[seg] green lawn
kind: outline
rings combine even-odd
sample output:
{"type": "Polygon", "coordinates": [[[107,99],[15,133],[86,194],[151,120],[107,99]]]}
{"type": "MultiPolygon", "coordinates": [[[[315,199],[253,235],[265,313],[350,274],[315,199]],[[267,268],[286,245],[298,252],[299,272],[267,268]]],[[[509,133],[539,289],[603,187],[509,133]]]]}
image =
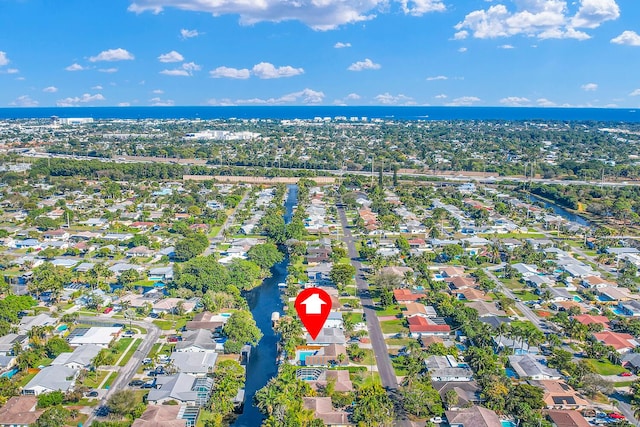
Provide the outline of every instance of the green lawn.
{"type": "Polygon", "coordinates": [[[387,334],[402,333],[408,333],[409,329],[405,325],[404,319],[396,319],[398,320],[382,321],[380,322],[381,328],[383,333],[387,334]]]}
{"type": "Polygon", "coordinates": [[[411,338],[393,338],[385,340],[388,346],[407,346],[407,345],[415,340],[411,338]]]}
{"type": "MultiPolygon", "coordinates": [[[[170,330],[174,329],[174,321],[170,319],[168,320],[161,320],[157,319],[152,322],[156,325],[162,330],[170,330]]],[[[185,318],[177,318],[175,322],[175,328],[176,330],[180,329],[186,325],[187,319],[185,318]]]]}
{"type": "Polygon", "coordinates": [[[408,371],[407,371],[402,367],[398,361],[398,359],[394,358],[395,359],[391,359],[392,364],[396,375],[398,376],[402,376],[407,375],[408,371]]]}
{"type": "Polygon", "coordinates": [[[112,372],[109,376],[107,380],[104,385],[105,390],[106,389],[110,388],[111,385],[115,380],[118,374],[118,372],[112,372]]]}
{"type": "Polygon", "coordinates": [[[626,372],[627,370],[621,366],[615,365],[608,361],[597,360],[593,359],[585,359],[588,364],[595,370],[595,372],[601,375],[618,375],[623,372],[626,372]]]}
{"type": "Polygon", "coordinates": [[[121,357],[120,356],[127,348],[133,341],[133,338],[127,337],[123,337],[125,338],[121,338],[118,340],[113,348],[117,351],[118,355],[117,357],[121,357]]]}
{"type": "Polygon", "coordinates": [[[345,313],[343,315],[345,319],[350,318],[353,323],[360,323],[364,321],[363,318],[363,314],[361,313],[345,313]]]}
{"type": "Polygon", "coordinates": [[[538,300],[540,297],[528,291],[517,291],[513,293],[518,296],[521,300],[525,301],[538,300]]]}
{"type": "Polygon", "coordinates": [[[27,384],[33,379],[37,373],[38,372],[33,372],[35,373],[30,373],[18,374],[20,375],[19,380],[17,376],[16,378],[18,387],[23,387],[27,384]]]}
{"type": "Polygon", "coordinates": [[[357,362],[351,362],[357,365],[368,366],[375,366],[376,364],[375,355],[372,349],[364,349],[362,350],[366,353],[364,357],[361,361],[357,362]]]}
{"type": "Polygon", "coordinates": [[[95,372],[89,372],[85,378],[82,382],[82,386],[83,385],[92,389],[98,388],[101,383],[110,373],[109,371],[100,371],[95,372]]]}
{"type": "Polygon", "coordinates": [[[134,343],[126,354],[121,360],[118,366],[125,366],[127,363],[131,358],[136,350],[142,342],[142,339],[136,339],[134,343]]]}
{"type": "Polygon", "coordinates": [[[396,317],[401,315],[401,310],[399,305],[395,305],[388,307],[385,309],[379,306],[375,306],[375,311],[377,316],[396,316],[396,317]]]}

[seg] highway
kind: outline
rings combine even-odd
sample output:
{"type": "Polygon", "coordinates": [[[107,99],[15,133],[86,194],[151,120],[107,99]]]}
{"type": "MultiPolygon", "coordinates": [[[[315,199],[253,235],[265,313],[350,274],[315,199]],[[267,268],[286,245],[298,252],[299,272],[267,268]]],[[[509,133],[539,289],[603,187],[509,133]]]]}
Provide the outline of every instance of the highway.
{"type": "MultiPolygon", "coordinates": [[[[399,178],[407,177],[412,178],[437,178],[448,181],[461,182],[474,181],[480,183],[493,184],[499,181],[505,181],[565,185],[594,185],[608,187],[640,186],[640,181],[599,181],[550,179],[519,176],[502,176],[488,173],[482,176],[474,175],[478,172],[454,171],[435,171],[431,170],[423,172],[399,173],[399,178]]],[[[78,160],[95,160],[105,162],[130,163],[165,163],[185,165],[197,165],[215,169],[221,168],[220,165],[207,164],[205,159],[186,159],[151,157],[121,156],[114,158],[106,158],[37,152],[21,153],[21,156],[36,158],[60,158],[78,160]]],[[[312,171],[318,176],[342,176],[346,174],[371,176],[371,172],[367,171],[316,169],[292,168],[280,168],[289,171],[312,171]]],[[[254,169],[259,166],[240,166],[230,165],[237,168],[243,168],[254,169]]],[[[384,172],[384,176],[392,176],[394,172],[384,172]]]]}
{"type": "Polygon", "coordinates": [[[358,292],[364,312],[371,342],[372,348],[374,352],[377,366],[382,385],[386,390],[394,402],[396,414],[396,426],[411,426],[412,424],[407,418],[401,405],[400,398],[398,391],[398,384],[396,375],[392,365],[378,318],[375,312],[373,302],[370,296],[369,287],[368,283],[364,279],[364,275],[361,262],[359,261],[354,238],[349,227],[343,205],[339,204],[337,206],[343,232],[343,240],[346,244],[351,263],[356,268],[356,284],[358,292]]]}
{"type": "MultiPolygon", "coordinates": [[[[124,367],[121,368],[115,380],[109,389],[100,401],[98,407],[105,405],[110,397],[115,391],[122,390],[127,386],[134,376],[143,359],[147,357],[153,345],[157,342],[161,332],[159,328],[150,322],[138,321],[132,321],[131,324],[145,329],[147,332],[146,336],[131,358],[124,367]]],[[[102,319],[97,317],[79,316],[79,322],[85,324],[103,326],[110,326],[120,322],[120,319],[102,319]]],[[[92,412],[84,425],[89,426],[95,419],[95,412],[92,412]]],[[[121,323],[125,323],[124,318],[121,323]]]]}

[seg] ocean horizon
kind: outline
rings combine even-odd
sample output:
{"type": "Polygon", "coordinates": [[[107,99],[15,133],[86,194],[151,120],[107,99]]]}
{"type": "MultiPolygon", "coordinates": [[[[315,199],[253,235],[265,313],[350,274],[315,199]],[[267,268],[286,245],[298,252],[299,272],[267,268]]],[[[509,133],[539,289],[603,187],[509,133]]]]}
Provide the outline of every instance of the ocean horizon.
{"type": "Polygon", "coordinates": [[[349,119],[353,117],[372,119],[388,119],[412,121],[418,120],[433,121],[460,120],[496,120],[513,121],[530,120],[553,121],[585,121],[631,123],[640,122],[640,115],[634,108],[579,108],[557,107],[443,107],[421,106],[170,106],[166,107],[144,106],[131,106],[127,107],[26,107],[0,108],[0,119],[43,119],[55,116],[62,118],[89,117],[95,119],[200,119],[204,120],[221,119],[304,119],[345,117],[349,119]]]}

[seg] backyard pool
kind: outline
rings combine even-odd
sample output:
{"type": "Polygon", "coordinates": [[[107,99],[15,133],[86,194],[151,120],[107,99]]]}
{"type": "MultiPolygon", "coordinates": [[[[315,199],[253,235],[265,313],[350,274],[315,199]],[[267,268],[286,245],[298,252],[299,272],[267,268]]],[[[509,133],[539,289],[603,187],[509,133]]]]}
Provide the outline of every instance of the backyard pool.
{"type": "Polygon", "coordinates": [[[435,274],[434,277],[437,280],[443,280],[444,278],[445,277],[440,274],[435,274]]]}
{"type": "Polygon", "coordinates": [[[67,330],[68,328],[69,327],[65,324],[63,324],[59,326],[55,329],[59,332],[63,332],[67,330]]]}
{"type": "Polygon", "coordinates": [[[501,420],[501,423],[502,427],[515,427],[517,426],[513,421],[509,420],[501,420]]]}
{"type": "Polygon", "coordinates": [[[307,356],[312,356],[317,352],[314,350],[310,351],[299,351],[298,354],[298,360],[300,360],[301,364],[304,365],[305,365],[305,363],[307,356]]]}
{"type": "Polygon", "coordinates": [[[507,377],[512,378],[518,378],[516,372],[511,368],[505,368],[506,373],[507,377]]]}
{"type": "Polygon", "coordinates": [[[573,301],[578,302],[582,302],[582,298],[581,298],[578,296],[573,296],[573,301]]]}

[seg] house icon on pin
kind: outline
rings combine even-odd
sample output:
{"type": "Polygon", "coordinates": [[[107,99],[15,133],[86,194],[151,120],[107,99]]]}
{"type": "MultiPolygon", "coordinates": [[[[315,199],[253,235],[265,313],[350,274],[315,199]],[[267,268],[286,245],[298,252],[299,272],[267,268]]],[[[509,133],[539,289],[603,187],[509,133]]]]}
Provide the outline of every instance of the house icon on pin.
{"type": "Polygon", "coordinates": [[[300,304],[305,305],[305,310],[306,314],[322,314],[322,305],[328,304],[320,298],[319,295],[314,293],[300,304]]]}

